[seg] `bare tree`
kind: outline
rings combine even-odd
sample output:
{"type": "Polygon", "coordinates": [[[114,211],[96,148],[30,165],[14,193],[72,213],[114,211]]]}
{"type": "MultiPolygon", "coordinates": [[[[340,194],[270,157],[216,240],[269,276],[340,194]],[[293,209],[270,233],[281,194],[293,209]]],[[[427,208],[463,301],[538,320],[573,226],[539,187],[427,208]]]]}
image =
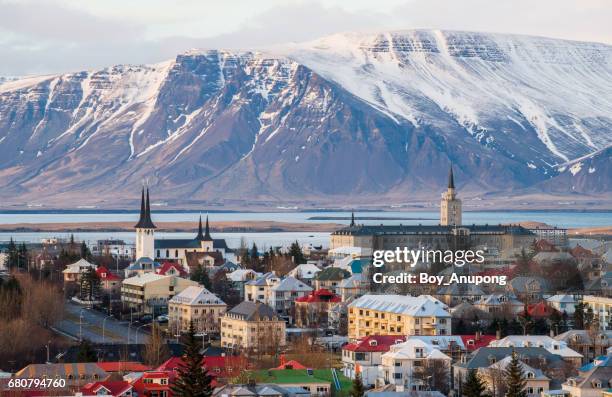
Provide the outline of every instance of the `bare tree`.
{"type": "Polygon", "coordinates": [[[154,321],[151,330],[151,334],[146,345],[145,344],[143,353],[145,364],[153,366],[158,366],[168,359],[171,356],[167,345],[161,333],[159,325],[154,321]]]}

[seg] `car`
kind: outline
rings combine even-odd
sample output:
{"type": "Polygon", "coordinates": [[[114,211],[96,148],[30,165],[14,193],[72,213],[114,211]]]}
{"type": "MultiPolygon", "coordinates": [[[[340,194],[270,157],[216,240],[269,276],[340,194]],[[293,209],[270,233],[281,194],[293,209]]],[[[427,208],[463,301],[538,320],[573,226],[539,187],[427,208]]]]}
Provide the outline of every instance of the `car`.
{"type": "Polygon", "coordinates": [[[145,315],[140,318],[141,323],[142,322],[145,323],[149,322],[153,320],[153,316],[149,315],[145,315]]]}
{"type": "Polygon", "coordinates": [[[156,321],[160,323],[164,323],[169,321],[169,316],[167,315],[159,315],[158,317],[157,315],[156,321]]]}

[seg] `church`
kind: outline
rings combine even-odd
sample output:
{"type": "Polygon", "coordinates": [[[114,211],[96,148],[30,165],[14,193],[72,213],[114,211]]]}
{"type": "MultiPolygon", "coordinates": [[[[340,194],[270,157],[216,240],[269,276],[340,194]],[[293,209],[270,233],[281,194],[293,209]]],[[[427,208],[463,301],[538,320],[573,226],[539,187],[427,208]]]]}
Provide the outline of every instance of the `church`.
{"type": "Polygon", "coordinates": [[[225,239],[215,239],[211,238],[208,216],[206,218],[205,227],[203,228],[201,215],[200,216],[197,235],[192,239],[155,239],[156,225],[152,222],[149,194],[149,189],[143,187],[141,199],[140,218],[135,226],[136,238],[136,260],[134,264],[152,262],[152,266],[159,261],[172,261],[177,262],[187,268],[189,257],[196,257],[200,260],[200,264],[210,265],[223,260],[228,250],[225,239]]]}
{"type": "Polygon", "coordinates": [[[481,247],[501,258],[513,258],[517,250],[523,247],[528,247],[537,237],[533,232],[519,225],[465,225],[462,221],[462,204],[457,195],[452,166],[449,171],[447,190],[442,195],[440,206],[440,223],[436,225],[359,225],[352,221],[350,225],[332,233],[330,248],[334,249],[342,247],[358,247],[362,249],[362,253],[378,250],[393,250],[398,247],[412,249],[426,248],[435,249],[455,249],[469,247],[473,248],[481,247]]]}

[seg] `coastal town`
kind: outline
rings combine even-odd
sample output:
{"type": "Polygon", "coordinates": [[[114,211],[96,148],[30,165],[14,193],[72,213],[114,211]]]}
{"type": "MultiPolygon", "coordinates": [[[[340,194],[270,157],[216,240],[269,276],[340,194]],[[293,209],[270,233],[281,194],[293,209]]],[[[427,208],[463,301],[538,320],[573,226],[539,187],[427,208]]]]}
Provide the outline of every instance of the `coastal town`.
{"type": "Polygon", "coordinates": [[[451,167],[441,199],[439,224],[364,224],[354,211],[345,225],[330,233],[327,247],[299,243],[266,247],[243,243],[236,247],[215,236],[214,216],[202,215],[192,221],[196,232],[189,238],[161,238],[151,202],[154,191],[145,185],[140,192],[140,210],[134,221],[134,243],[113,239],[95,241],[49,237],[35,244],[14,239],[0,244],[0,396],[60,396],[169,397],[185,395],[211,395],[217,397],[301,397],[318,396],[419,397],[466,396],[585,397],[612,396],[612,271],[612,241],[603,237],[569,236],[565,227],[510,224],[464,224],[461,199],[451,167]],[[418,259],[409,264],[392,259],[373,265],[374,252],[406,249],[454,253],[453,262],[418,259]],[[478,260],[459,265],[457,253],[478,252],[478,260]],[[426,274],[441,282],[428,282],[403,275],[426,274]],[[457,283],[456,279],[494,281],[457,283]]]}

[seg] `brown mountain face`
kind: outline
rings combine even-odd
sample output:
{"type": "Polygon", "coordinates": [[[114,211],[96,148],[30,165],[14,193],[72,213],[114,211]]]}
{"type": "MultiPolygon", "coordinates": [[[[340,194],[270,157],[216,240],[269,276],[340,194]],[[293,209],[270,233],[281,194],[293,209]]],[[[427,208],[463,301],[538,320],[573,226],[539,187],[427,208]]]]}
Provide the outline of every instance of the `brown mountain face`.
{"type": "MultiPolygon", "coordinates": [[[[576,125],[578,138],[567,139],[567,131],[562,131],[556,147],[543,137],[538,122],[504,103],[478,109],[478,125],[466,122],[455,110],[441,105],[435,94],[419,94],[412,85],[400,86],[373,72],[383,60],[370,59],[363,65],[364,81],[349,84],[301,53],[276,55],[248,52],[205,51],[179,55],[175,60],[151,66],[119,66],[99,71],[7,81],[0,86],[0,199],[4,204],[37,203],[68,208],[80,205],[119,206],[134,198],[142,181],[147,180],[155,192],[155,199],[175,205],[251,205],[256,203],[338,205],[366,203],[401,202],[437,195],[444,186],[448,166],[453,162],[459,187],[465,193],[506,192],[521,189],[550,189],[554,182],[554,192],[602,195],[610,191],[609,150],[600,152],[596,172],[586,173],[579,183],[558,170],[559,156],[577,158],[606,145],[612,138],[600,137],[612,123],[606,118],[589,120],[593,137],[585,138],[585,121],[573,113],[564,125],[576,125]],[[377,77],[385,86],[362,95],[359,86],[377,77]],[[415,119],[399,110],[399,102],[414,110],[415,119]],[[588,182],[597,174],[598,182],[588,182]]],[[[477,65],[484,65],[511,62],[497,55],[493,60],[478,58],[477,65]]],[[[396,59],[406,74],[411,64],[410,53],[396,59]]],[[[457,62],[472,62],[467,55],[458,52],[457,62]]],[[[561,129],[562,114],[552,116],[561,129]]],[[[441,62],[438,52],[432,51],[432,60],[441,62]]],[[[347,66],[339,56],[339,68],[347,66]]]]}

